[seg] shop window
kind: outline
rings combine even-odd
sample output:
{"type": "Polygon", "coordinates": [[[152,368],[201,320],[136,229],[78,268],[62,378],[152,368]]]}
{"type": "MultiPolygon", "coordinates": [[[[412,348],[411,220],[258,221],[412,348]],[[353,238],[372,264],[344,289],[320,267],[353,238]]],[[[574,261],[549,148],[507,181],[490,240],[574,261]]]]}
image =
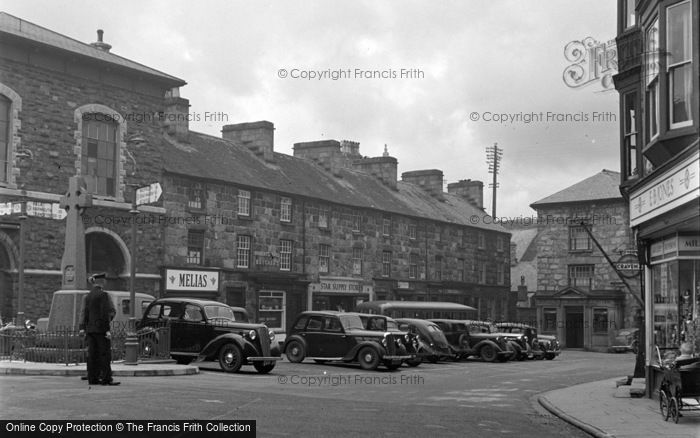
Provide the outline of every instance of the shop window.
{"type": "Polygon", "coordinates": [[[608,308],[593,308],[593,334],[607,334],[609,325],[608,318],[608,308]]]}
{"type": "Polygon", "coordinates": [[[543,331],[549,333],[555,333],[557,330],[557,309],[551,308],[543,308],[543,331]]]}
{"type": "Polygon", "coordinates": [[[292,202],[291,198],[285,197],[281,197],[280,206],[280,221],[288,223],[292,221],[292,202]]]}
{"type": "Polygon", "coordinates": [[[203,255],[204,253],[204,230],[188,230],[187,243],[187,251],[186,262],[189,264],[202,265],[204,261],[203,255]]]}
{"type": "Polygon", "coordinates": [[[246,190],[239,190],[237,198],[238,202],[237,209],[237,214],[241,216],[250,216],[250,212],[251,192],[246,190]]]}
{"type": "Polygon", "coordinates": [[[592,249],[590,236],[586,231],[583,226],[571,226],[569,229],[569,251],[573,252],[576,251],[591,251],[592,249]]]}
{"type": "Polygon", "coordinates": [[[280,259],[280,271],[290,271],[292,264],[292,254],[293,242],[290,240],[280,240],[280,249],[279,253],[280,259]]]}
{"type": "Polygon", "coordinates": [[[266,291],[260,290],[258,297],[258,322],[265,324],[268,328],[275,329],[284,329],[286,326],[286,292],[282,291],[266,291]]]}

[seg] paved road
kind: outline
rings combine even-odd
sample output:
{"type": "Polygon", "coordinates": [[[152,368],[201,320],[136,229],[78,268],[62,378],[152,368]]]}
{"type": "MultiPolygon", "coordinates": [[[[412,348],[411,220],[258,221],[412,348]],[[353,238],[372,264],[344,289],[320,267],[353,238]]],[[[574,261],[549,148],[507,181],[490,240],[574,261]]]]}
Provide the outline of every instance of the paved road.
{"type": "Polygon", "coordinates": [[[202,364],[202,374],[190,376],[122,378],[122,385],[117,387],[89,386],[75,377],[23,376],[0,376],[0,419],[24,419],[256,419],[259,436],[327,436],[340,437],[367,436],[466,437],[473,436],[584,437],[588,435],[543,412],[532,400],[537,393],[581,383],[625,375],[633,371],[634,357],[630,354],[615,355],[574,351],[567,351],[553,361],[532,361],[487,364],[476,360],[455,363],[423,364],[416,368],[403,367],[399,370],[368,372],[351,365],[280,362],[271,375],[258,375],[251,369],[239,374],[223,374],[213,363],[202,364]]]}

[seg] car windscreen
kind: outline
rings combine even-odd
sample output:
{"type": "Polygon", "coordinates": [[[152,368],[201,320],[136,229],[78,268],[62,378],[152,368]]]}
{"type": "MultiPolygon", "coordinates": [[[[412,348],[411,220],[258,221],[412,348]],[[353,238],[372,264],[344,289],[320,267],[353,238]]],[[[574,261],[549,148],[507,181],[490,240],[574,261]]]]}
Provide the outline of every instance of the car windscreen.
{"type": "Polygon", "coordinates": [[[391,320],[387,320],[387,330],[390,331],[398,331],[399,329],[398,325],[395,321],[391,320]]]}
{"type": "Polygon", "coordinates": [[[233,310],[229,307],[225,306],[209,305],[203,307],[206,313],[207,319],[218,318],[222,318],[229,319],[233,321],[236,321],[233,310]]]}
{"type": "Polygon", "coordinates": [[[346,330],[351,329],[357,329],[361,330],[365,329],[359,316],[355,315],[338,315],[344,329],[346,330]]]}

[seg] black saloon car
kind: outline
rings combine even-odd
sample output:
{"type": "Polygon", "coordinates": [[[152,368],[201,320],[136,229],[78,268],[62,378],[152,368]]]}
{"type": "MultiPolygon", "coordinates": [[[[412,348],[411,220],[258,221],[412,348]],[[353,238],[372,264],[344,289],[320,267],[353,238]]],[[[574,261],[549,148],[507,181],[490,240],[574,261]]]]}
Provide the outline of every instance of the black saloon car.
{"type": "Polygon", "coordinates": [[[289,361],[294,363],[298,363],[309,357],[319,363],[331,361],[358,362],[363,369],[374,370],[381,364],[390,369],[397,369],[404,360],[410,359],[411,355],[406,353],[403,337],[387,331],[373,331],[365,329],[358,314],[332,311],[306,311],[298,315],[296,320],[287,336],[284,346],[284,351],[289,361]]]}
{"type": "Polygon", "coordinates": [[[418,353],[419,342],[416,334],[400,330],[397,321],[390,317],[383,315],[366,314],[358,313],[365,329],[375,331],[387,331],[397,336],[403,336],[406,353],[411,357],[403,361],[408,365],[414,367],[420,365],[422,360],[418,353]]]}
{"type": "MultiPolygon", "coordinates": [[[[275,367],[276,361],[281,359],[280,349],[274,339],[274,332],[264,325],[237,321],[233,308],[221,302],[187,298],[161,298],[150,304],[138,326],[141,335],[165,326],[170,328],[170,354],[178,363],[185,364],[195,360],[217,360],[225,372],[236,372],[244,365],[253,365],[259,373],[268,373],[275,367]]],[[[144,339],[154,339],[145,336],[144,339]]],[[[147,347],[141,346],[142,350],[147,347]]]]}
{"type": "Polygon", "coordinates": [[[424,358],[433,363],[443,358],[448,358],[453,356],[444,333],[436,324],[430,321],[419,319],[402,318],[396,320],[399,324],[399,329],[408,332],[416,337],[417,341],[417,357],[408,362],[410,366],[416,361],[422,360],[424,358]]]}
{"type": "Polygon", "coordinates": [[[558,356],[561,352],[560,344],[556,336],[538,334],[535,327],[522,323],[504,322],[495,324],[499,331],[507,333],[516,334],[525,336],[527,342],[529,347],[529,353],[536,359],[546,359],[551,360],[558,356]]]}

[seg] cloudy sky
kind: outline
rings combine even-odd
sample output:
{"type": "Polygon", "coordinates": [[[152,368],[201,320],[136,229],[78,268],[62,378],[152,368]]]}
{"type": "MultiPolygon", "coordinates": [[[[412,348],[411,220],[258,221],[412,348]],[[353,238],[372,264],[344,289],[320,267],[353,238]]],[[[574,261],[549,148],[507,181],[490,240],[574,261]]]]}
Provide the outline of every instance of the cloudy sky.
{"type": "MultiPolygon", "coordinates": [[[[398,159],[400,172],[434,168],[443,170],[447,183],[469,178],[490,183],[485,148],[496,143],[504,150],[499,184],[497,216],[531,216],[529,204],[604,169],[619,170],[617,93],[598,79],[578,88],[565,84],[563,71],[576,60],[565,57],[566,44],[589,37],[602,43],[615,38],[616,2],[595,0],[348,1],[220,1],[194,2],[181,0],[120,2],[3,0],[4,11],[86,43],[96,41],[96,28],[105,29],[105,41],[113,46],[112,52],[186,80],[180,94],[190,100],[192,112],[201,120],[190,124],[191,129],[219,136],[223,124],[267,120],[275,123],[275,151],[291,154],[294,142],[328,139],[359,141],[362,155],[381,156],[386,143],[389,153],[398,159]],[[216,120],[204,121],[205,112],[223,114],[216,120]]],[[[485,192],[485,207],[491,212],[491,193],[485,192]]]]}

